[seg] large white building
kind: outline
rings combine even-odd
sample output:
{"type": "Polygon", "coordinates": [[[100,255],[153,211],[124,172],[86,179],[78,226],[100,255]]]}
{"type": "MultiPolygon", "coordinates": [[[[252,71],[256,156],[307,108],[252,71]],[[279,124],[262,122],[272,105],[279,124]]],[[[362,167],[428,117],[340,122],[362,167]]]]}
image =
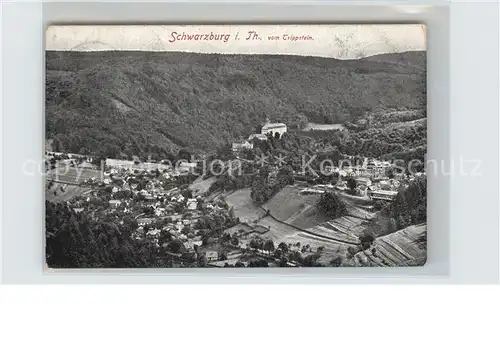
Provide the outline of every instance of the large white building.
{"type": "Polygon", "coordinates": [[[377,190],[372,192],[371,193],[371,198],[376,200],[380,200],[393,201],[398,193],[397,191],[381,190],[377,190]]]}
{"type": "Polygon", "coordinates": [[[286,124],[282,123],[270,123],[269,119],[266,119],[266,124],[262,127],[261,134],[266,135],[268,135],[268,133],[272,133],[273,137],[277,132],[280,136],[287,132],[287,128],[286,124]]]}

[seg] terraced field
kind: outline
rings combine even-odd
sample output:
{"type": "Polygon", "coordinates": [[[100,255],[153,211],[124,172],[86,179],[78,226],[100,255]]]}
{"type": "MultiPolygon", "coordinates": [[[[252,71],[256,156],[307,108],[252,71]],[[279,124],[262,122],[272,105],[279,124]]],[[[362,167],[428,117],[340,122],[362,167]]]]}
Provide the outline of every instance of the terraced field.
{"type": "Polygon", "coordinates": [[[359,236],[363,231],[366,227],[366,221],[362,219],[350,216],[344,216],[328,221],[309,229],[311,231],[330,238],[348,243],[355,244],[360,244],[359,236]]]}
{"type": "MultiPolygon", "coordinates": [[[[226,194],[225,198],[229,206],[233,207],[236,215],[243,221],[249,221],[270,228],[262,237],[271,239],[276,243],[283,242],[294,245],[298,242],[303,246],[309,244],[313,252],[319,247],[324,247],[319,263],[328,264],[332,258],[339,256],[345,258],[349,247],[357,247],[360,243],[359,237],[376,214],[367,208],[365,200],[345,198],[348,214],[332,220],[327,220],[315,212],[315,205],[320,195],[301,195],[299,186],[287,186],[263,206],[264,210],[253,203],[250,197],[250,189],[243,189],[232,193],[226,194]],[[265,216],[265,210],[270,210],[271,216],[265,216]],[[305,224],[310,226],[300,226],[305,224]]],[[[425,253],[425,249],[416,249],[413,241],[421,235],[423,229],[409,227],[402,231],[377,239],[376,251],[380,252],[380,257],[367,257],[372,255],[371,250],[364,253],[358,253],[359,262],[350,264],[365,265],[396,265],[402,261],[401,265],[416,265],[425,253]]]]}
{"type": "Polygon", "coordinates": [[[421,225],[411,226],[396,232],[376,239],[374,245],[375,250],[374,254],[371,249],[359,252],[353,258],[352,263],[356,266],[420,266],[426,263],[426,238],[427,232],[426,223],[421,225]]]}
{"type": "Polygon", "coordinates": [[[307,195],[300,194],[301,188],[296,186],[287,186],[277,194],[269,201],[263,207],[270,210],[274,217],[282,221],[332,239],[345,242],[347,244],[359,244],[359,236],[363,231],[368,220],[372,219],[376,214],[364,208],[367,200],[349,197],[342,197],[346,203],[348,215],[333,220],[329,220],[316,210],[316,204],[320,196],[319,194],[307,195]]]}
{"type": "Polygon", "coordinates": [[[52,180],[63,183],[74,185],[78,185],[83,182],[91,178],[101,179],[101,172],[98,170],[85,168],[65,167],[60,167],[49,171],[47,174],[47,180],[52,180]]]}

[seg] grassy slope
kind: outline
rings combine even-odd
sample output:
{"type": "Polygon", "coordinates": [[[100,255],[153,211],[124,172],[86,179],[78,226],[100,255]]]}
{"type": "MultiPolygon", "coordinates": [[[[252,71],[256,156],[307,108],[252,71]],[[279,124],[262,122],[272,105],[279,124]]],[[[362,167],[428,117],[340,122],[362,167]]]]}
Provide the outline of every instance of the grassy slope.
{"type": "Polygon", "coordinates": [[[300,191],[297,187],[287,186],[270,199],[264,206],[264,208],[269,210],[276,218],[301,228],[309,228],[326,220],[323,215],[317,212],[316,205],[320,196],[316,194],[308,195],[301,195],[300,191]]]}
{"type": "Polygon", "coordinates": [[[58,140],[59,146],[66,151],[84,153],[118,153],[122,150],[129,154],[175,151],[183,147],[199,151],[210,150],[224,142],[251,132],[252,127],[269,117],[273,120],[293,123],[307,118],[310,122],[331,123],[351,120],[367,110],[378,108],[420,108],[425,100],[425,52],[411,52],[396,60],[390,55],[381,59],[341,60],[314,57],[261,55],[254,56],[183,53],[113,52],[46,52],[47,79],[46,84],[46,104],[47,138],[58,140]]]}

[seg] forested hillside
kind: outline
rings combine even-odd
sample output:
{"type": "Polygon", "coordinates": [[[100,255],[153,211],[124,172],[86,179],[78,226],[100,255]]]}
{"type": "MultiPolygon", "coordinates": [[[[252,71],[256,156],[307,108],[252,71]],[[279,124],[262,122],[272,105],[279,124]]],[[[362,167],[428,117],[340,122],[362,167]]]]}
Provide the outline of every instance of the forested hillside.
{"type": "Polygon", "coordinates": [[[285,122],[291,127],[303,125],[308,122],[325,123],[336,123],[356,120],[369,111],[387,108],[425,108],[425,52],[414,52],[354,60],[340,60],[316,57],[257,55],[227,55],[163,52],[46,52],[46,138],[51,139],[53,148],[62,151],[120,157],[151,154],[158,159],[183,147],[198,152],[209,151],[240,136],[247,136],[268,117],[273,121],[285,122]]]}

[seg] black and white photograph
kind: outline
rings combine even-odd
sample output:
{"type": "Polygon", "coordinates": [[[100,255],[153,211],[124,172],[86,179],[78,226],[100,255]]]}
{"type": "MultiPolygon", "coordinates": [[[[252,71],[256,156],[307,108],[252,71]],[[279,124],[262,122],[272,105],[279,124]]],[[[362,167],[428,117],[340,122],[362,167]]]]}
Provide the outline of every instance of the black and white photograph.
{"type": "Polygon", "coordinates": [[[374,267],[408,267],[425,265],[427,255],[427,165],[426,26],[418,24],[346,24],[334,25],[57,25],[47,28],[45,42],[45,157],[40,169],[45,175],[45,264],[52,269],[79,268],[374,267]]]}

